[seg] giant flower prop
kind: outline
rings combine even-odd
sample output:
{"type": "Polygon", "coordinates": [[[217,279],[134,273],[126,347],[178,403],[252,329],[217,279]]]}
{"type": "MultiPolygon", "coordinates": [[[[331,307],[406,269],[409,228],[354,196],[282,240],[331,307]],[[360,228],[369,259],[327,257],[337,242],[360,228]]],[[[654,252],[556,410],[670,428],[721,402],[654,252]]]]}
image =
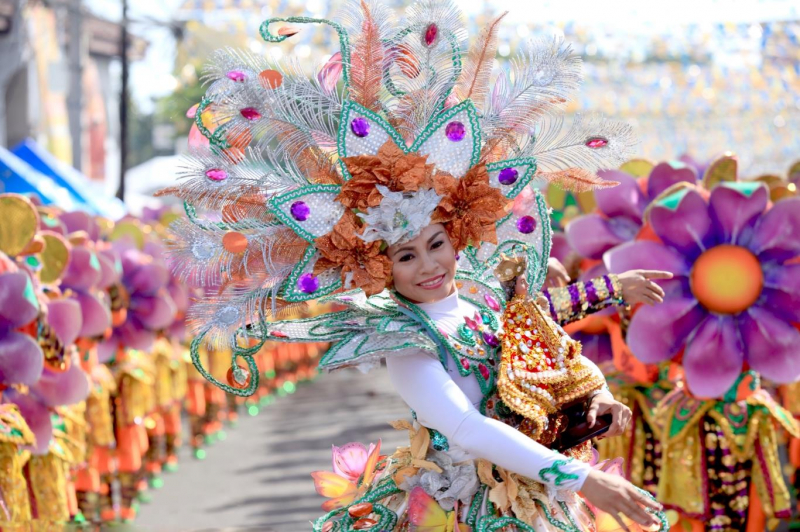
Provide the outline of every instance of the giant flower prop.
{"type": "Polygon", "coordinates": [[[677,161],[656,164],[645,178],[638,179],[624,170],[603,171],[599,173],[603,178],[621,183],[618,187],[600,189],[595,191],[596,212],[577,217],[567,224],[565,231],[567,239],[572,248],[582,256],[591,259],[600,259],[604,253],[615,246],[634,240],[642,231],[644,224],[644,216],[647,206],[662,193],[670,187],[680,182],[693,183],[697,182],[697,175],[693,167],[677,161]]]}
{"type": "Polygon", "coordinates": [[[670,270],[676,277],[663,283],[667,296],[663,305],[640,308],[632,320],[626,337],[633,353],[644,362],[655,363],[671,359],[682,361],[688,386],[692,393],[704,397],[720,397],[731,387],[743,370],[750,368],[777,382],[790,382],[800,377],[800,332],[795,326],[800,320],[800,199],[786,199],[770,207],[767,188],[761,183],[726,183],[717,185],[710,193],[689,187],[667,196],[650,207],[649,222],[660,241],[635,241],[618,246],[605,255],[605,261],[610,271],[619,272],[636,268],[670,270]]]}

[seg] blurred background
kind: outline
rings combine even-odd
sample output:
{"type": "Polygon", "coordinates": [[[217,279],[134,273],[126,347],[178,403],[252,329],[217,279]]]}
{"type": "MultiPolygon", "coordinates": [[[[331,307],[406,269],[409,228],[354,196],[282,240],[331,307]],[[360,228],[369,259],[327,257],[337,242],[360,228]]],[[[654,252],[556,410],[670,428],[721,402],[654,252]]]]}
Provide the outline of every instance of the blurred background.
{"type": "MultiPolygon", "coordinates": [[[[184,114],[202,96],[201,76],[204,63],[214,50],[228,45],[278,57],[289,53],[308,61],[309,73],[336,51],[332,30],[306,31],[281,44],[269,45],[258,36],[259,23],[268,16],[327,16],[335,12],[337,2],[321,0],[0,0],[0,145],[25,159],[26,148],[40,150],[81,172],[97,195],[123,197],[127,209],[138,215],[145,206],[158,206],[150,194],[173,181],[177,157],[185,148],[191,122],[184,114]]],[[[632,123],[641,140],[640,153],[655,161],[687,154],[704,161],[728,149],[739,155],[740,175],[785,174],[800,145],[800,3],[790,0],[676,0],[667,7],[626,0],[605,3],[588,0],[530,2],[524,5],[508,0],[486,2],[470,0],[461,2],[472,35],[494,14],[507,9],[511,11],[500,32],[499,60],[512,56],[521,42],[536,36],[563,36],[583,58],[585,84],[568,112],[600,112],[632,123]]],[[[386,0],[400,12],[403,1],[386,0]]]]}
{"type": "MultiPolygon", "coordinates": [[[[204,94],[201,80],[204,63],[216,48],[231,46],[274,57],[293,55],[306,62],[311,75],[338,50],[335,33],[329,29],[305,30],[281,44],[266,44],[258,35],[259,24],[269,16],[330,17],[337,9],[333,0],[0,0],[0,192],[36,193],[45,205],[53,204],[67,211],[85,210],[114,220],[163,206],[152,193],[175,182],[192,123],[186,114],[204,94]]],[[[600,113],[632,123],[640,140],[639,155],[655,162],[687,155],[704,162],[728,150],[738,155],[740,177],[784,176],[800,153],[800,3],[796,0],[674,0],[668,4],[631,0],[463,1],[461,5],[472,37],[497,12],[511,11],[501,28],[498,61],[512,57],[521,43],[533,37],[564,37],[584,60],[584,85],[567,113],[600,113]]],[[[387,450],[403,443],[404,435],[391,430],[385,422],[408,415],[380,370],[369,379],[353,373],[326,377],[288,398],[281,396],[263,417],[243,417],[242,427],[209,451],[205,461],[186,461],[131,527],[140,530],[190,530],[236,528],[303,530],[319,515],[322,498],[314,494],[309,471],[330,468],[327,444],[383,439],[387,450]]],[[[399,14],[407,2],[385,0],[399,14]]]]}

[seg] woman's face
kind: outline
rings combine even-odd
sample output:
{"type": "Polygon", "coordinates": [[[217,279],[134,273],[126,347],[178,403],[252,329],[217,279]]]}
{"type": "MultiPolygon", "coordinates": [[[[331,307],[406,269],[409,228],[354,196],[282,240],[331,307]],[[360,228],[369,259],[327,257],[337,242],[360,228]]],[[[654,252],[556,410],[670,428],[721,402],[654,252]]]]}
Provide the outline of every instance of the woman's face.
{"type": "Polygon", "coordinates": [[[452,294],[455,286],[456,254],[447,234],[441,224],[427,226],[416,238],[408,242],[391,246],[386,251],[393,264],[394,288],[402,295],[413,302],[420,303],[427,303],[440,300],[452,294]]]}

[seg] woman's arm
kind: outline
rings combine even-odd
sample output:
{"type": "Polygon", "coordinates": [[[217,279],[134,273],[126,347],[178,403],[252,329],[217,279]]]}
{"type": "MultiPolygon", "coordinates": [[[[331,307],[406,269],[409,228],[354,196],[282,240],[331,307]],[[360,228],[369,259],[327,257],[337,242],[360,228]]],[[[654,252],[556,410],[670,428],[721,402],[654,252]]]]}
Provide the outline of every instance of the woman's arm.
{"type": "Polygon", "coordinates": [[[542,292],[548,302],[551,316],[555,321],[562,325],[580,320],[590,314],[601,310],[610,306],[622,304],[623,300],[623,289],[618,277],[612,274],[596,278],[586,282],[579,281],[563,287],[557,287],[546,289],[542,292]]]}
{"type": "Polygon", "coordinates": [[[475,457],[485,459],[508,470],[560,489],[580,490],[590,470],[589,465],[568,458],[543,446],[515,429],[499,421],[485,417],[478,411],[441,365],[440,361],[427,354],[421,353],[387,359],[387,365],[392,383],[405,402],[414,410],[420,423],[441,433],[453,444],[465,450],[475,457]]]}

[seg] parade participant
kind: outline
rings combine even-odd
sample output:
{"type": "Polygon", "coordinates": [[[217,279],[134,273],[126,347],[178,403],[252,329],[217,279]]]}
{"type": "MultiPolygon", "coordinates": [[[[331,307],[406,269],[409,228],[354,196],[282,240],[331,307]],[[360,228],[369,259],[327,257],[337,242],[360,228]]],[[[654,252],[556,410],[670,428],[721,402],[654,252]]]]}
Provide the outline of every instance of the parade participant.
{"type": "MultiPolygon", "coordinates": [[[[622,431],[631,413],[606,393],[602,376],[560,326],[533,305],[544,279],[551,240],[547,212],[540,194],[527,186],[534,177],[578,191],[612,185],[593,174],[598,168],[622,163],[631,141],[629,127],[604,120],[577,121],[567,132],[543,117],[556,112],[579,81],[579,62],[560,41],[530,44],[513,63],[513,73],[492,74],[500,17],[487,27],[464,58],[459,47],[465,35],[458,10],[449,2],[425,1],[410,6],[406,24],[396,29],[387,10],[376,2],[347,5],[342,23],[299,17],[265,20],[260,32],[268,42],[281,42],[299,31],[286,25],[273,34],[272,23],[325,23],[337,31],[342,48],[311,81],[291,65],[273,65],[246,54],[222,52],[208,74],[212,84],[196,112],[197,126],[212,145],[190,158],[182,184],[169,191],[186,201],[189,219],[176,224],[170,252],[178,273],[220,288],[189,311],[196,335],[192,352],[201,374],[227,391],[245,395],[257,390],[259,374],[248,339],[333,343],[319,364],[325,370],[356,366],[366,370],[385,358],[393,384],[415,413],[412,444],[383,461],[376,446],[358,470],[346,468],[347,452],[335,457],[333,474],[315,474],[318,491],[332,498],[325,506],[330,512],[315,522],[314,530],[404,529],[407,525],[453,531],[459,522],[483,531],[513,526],[521,530],[584,530],[604,527],[605,517],[633,528],[664,530],[667,525],[657,502],[621,478],[590,467],[588,445],[569,445],[574,420],[590,432],[602,414],[611,414],[611,433],[622,431]],[[234,360],[225,385],[199,363],[202,343],[231,350],[234,360]],[[280,313],[295,304],[328,296],[346,309],[310,318],[280,321],[280,313]],[[558,381],[545,418],[523,412],[522,405],[538,389],[533,374],[558,381]],[[524,281],[514,280],[516,291],[503,291],[494,269],[508,257],[525,263],[524,281]],[[539,432],[525,428],[565,417],[574,405],[573,420],[549,427],[570,457],[545,446],[539,432]],[[217,118],[212,132],[201,119],[210,106],[217,118]],[[509,405],[511,387],[527,395],[509,405]]],[[[583,282],[563,291],[564,303],[578,314],[626,300],[655,298],[659,290],[641,271],[583,282]]]]}

